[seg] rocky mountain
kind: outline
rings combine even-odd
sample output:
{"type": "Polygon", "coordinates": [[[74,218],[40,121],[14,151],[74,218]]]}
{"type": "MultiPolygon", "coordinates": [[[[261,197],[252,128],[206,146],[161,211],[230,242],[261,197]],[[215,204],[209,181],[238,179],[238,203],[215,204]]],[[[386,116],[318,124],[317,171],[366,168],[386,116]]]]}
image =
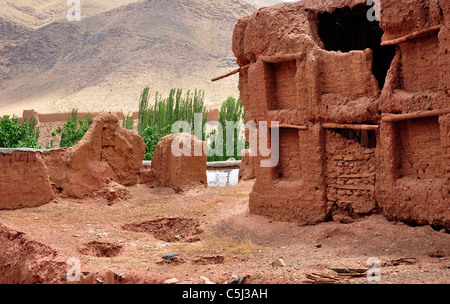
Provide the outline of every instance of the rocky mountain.
{"type": "Polygon", "coordinates": [[[34,109],[40,112],[66,112],[75,107],[82,111],[137,111],[139,94],[145,86],[150,86],[154,92],[167,93],[173,86],[188,89],[204,89],[208,107],[215,108],[230,95],[238,96],[236,76],[211,84],[210,79],[236,68],[235,59],[231,50],[231,38],[234,27],[238,19],[253,12],[256,8],[241,0],[187,0],[107,1],[91,0],[82,5],[82,21],[69,22],[65,17],[67,6],[65,1],[35,0],[2,1],[0,17],[0,114],[20,114],[25,109],[34,109]]]}

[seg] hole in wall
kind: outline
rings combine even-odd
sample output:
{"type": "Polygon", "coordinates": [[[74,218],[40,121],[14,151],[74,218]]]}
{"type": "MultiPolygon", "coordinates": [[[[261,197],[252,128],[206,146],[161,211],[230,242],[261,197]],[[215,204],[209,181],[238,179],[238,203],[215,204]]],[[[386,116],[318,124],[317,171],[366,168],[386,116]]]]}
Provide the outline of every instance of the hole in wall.
{"type": "Polygon", "coordinates": [[[367,12],[370,7],[366,5],[359,5],[352,9],[348,8],[337,9],[332,13],[327,13],[319,14],[319,35],[324,45],[326,50],[348,52],[354,50],[363,50],[370,48],[373,52],[373,73],[378,82],[380,89],[384,87],[386,76],[396,52],[395,46],[381,46],[381,39],[384,33],[377,21],[370,22],[367,18],[367,12]]]}
{"type": "Polygon", "coordinates": [[[376,148],[377,142],[376,136],[376,132],[373,130],[362,130],[342,129],[334,129],[335,132],[342,135],[346,138],[350,140],[356,141],[364,147],[369,148],[376,148]]]}

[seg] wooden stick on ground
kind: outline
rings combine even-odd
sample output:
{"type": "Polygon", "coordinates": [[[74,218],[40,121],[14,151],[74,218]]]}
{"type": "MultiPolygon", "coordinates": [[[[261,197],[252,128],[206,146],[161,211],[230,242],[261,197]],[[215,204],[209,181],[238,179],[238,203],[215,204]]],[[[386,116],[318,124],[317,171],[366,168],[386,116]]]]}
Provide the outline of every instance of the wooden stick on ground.
{"type": "Polygon", "coordinates": [[[415,119],[433,117],[448,114],[450,113],[450,108],[445,108],[447,109],[443,109],[428,111],[421,112],[402,114],[383,114],[382,116],[382,120],[386,122],[394,122],[406,120],[411,120],[415,119]]]}

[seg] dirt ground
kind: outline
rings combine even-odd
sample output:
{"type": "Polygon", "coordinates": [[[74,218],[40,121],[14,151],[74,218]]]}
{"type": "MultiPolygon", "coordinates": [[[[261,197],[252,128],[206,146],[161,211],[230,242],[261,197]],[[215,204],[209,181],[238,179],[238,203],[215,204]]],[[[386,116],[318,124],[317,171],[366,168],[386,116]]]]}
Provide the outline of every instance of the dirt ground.
{"type": "Polygon", "coordinates": [[[105,272],[110,269],[118,274],[116,283],[162,283],[168,279],[177,278],[181,284],[204,284],[203,276],[214,282],[221,284],[228,280],[233,273],[246,277],[245,283],[310,283],[311,273],[314,277],[331,278],[334,283],[350,284],[354,283],[369,284],[365,275],[358,277],[339,277],[331,268],[348,269],[367,269],[367,260],[373,257],[381,261],[381,283],[450,283],[450,235],[442,231],[435,231],[430,226],[414,227],[401,223],[389,222],[381,215],[374,215],[349,224],[330,222],[312,226],[300,227],[291,223],[273,222],[266,218],[249,214],[248,197],[253,185],[253,181],[245,181],[236,186],[192,190],[188,193],[178,194],[168,188],[150,188],[144,185],[130,187],[132,198],[112,203],[98,196],[77,200],[59,198],[47,205],[38,208],[9,211],[0,211],[0,225],[12,230],[23,232],[28,237],[53,249],[58,259],[78,258],[81,262],[82,271],[97,272],[98,284],[105,279],[105,272]],[[285,267],[274,268],[271,263],[280,258],[286,263],[285,267]],[[162,259],[163,254],[181,254],[171,261],[162,259]]]}

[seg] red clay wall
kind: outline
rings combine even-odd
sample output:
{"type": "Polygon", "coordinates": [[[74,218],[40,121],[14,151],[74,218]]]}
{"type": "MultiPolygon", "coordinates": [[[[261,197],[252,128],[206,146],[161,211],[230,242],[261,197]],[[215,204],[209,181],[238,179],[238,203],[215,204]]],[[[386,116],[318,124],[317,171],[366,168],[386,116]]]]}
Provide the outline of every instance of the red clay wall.
{"type": "Polygon", "coordinates": [[[323,132],[319,125],[312,125],[308,131],[301,131],[293,129],[280,129],[281,157],[284,158],[276,168],[263,168],[258,164],[263,158],[257,157],[256,179],[254,187],[250,195],[250,213],[262,215],[281,221],[292,221],[302,225],[315,224],[324,221],[327,216],[327,211],[325,197],[325,186],[323,180],[323,169],[322,152],[323,132]]]}
{"type": "Polygon", "coordinates": [[[35,150],[27,151],[0,149],[0,209],[15,209],[27,207],[36,207],[50,202],[57,193],[69,197],[82,198],[106,186],[109,182],[114,181],[124,185],[132,185],[136,184],[142,164],[145,148],[142,138],[134,132],[122,128],[117,117],[113,114],[104,114],[96,117],[86,135],[76,146],[62,150],[39,151],[35,150]]]}
{"type": "Polygon", "coordinates": [[[372,50],[354,51],[347,53],[326,51],[318,33],[318,14],[340,8],[366,5],[366,1],[337,0],[321,1],[305,0],[262,9],[252,15],[239,20],[233,36],[233,50],[239,64],[246,67],[241,69],[239,85],[247,121],[277,121],[283,124],[307,126],[308,130],[290,129],[280,137],[281,153],[280,163],[276,169],[257,168],[255,185],[250,197],[250,212],[281,220],[294,221],[300,224],[316,223],[329,218],[337,218],[344,213],[363,214],[380,211],[391,218],[415,223],[449,227],[448,116],[393,122],[380,121],[383,113],[401,114],[450,108],[450,57],[449,53],[450,25],[450,5],[448,1],[428,0],[381,1],[382,15],[383,43],[396,45],[396,54],[381,92],[372,71],[372,50]],[[322,130],[321,123],[355,124],[362,123],[380,124],[380,129],[376,133],[376,148],[368,148],[337,135],[331,130],[322,130]],[[292,54],[298,55],[298,59],[289,59],[292,54]]]}
{"type": "Polygon", "coordinates": [[[40,152],[31,152],[19,151],[9,152],[9,149],[0,149],[0,209],[14,209],[39,206],[47,203],[53,199],[54,194],[43,157],[40,152]]]}
{"type": "Polygon", "coordinates": [[[439,118],[439,126],[436,126],[437,118],[393,123],[382,122],[381,155],[383,160],[380,164],[377,174],[377,197],[379,206],[383,209],[384,214],[393,219],[412,223],[433,225],[450,229],[450,215],[448,211],[450,206],[448,186],[450,175],[448,171],[449,161],[448,155],[449,151],[448,135],[449,115],[439,118]],[[420,128],[431,128],[430,132],[419,132],[420,128]]]}
{"type": "Polygon", "coordinates": [[[145,170],[142,175],[142,182],[149,183],[159,186],[172,188],[179,192],[188,190],[197,186],[207,187],[207,177],[206,173],[207,157],[203,150],[204,143],[192,135],[184,133],[185,134],[170,134],[160,140],[155,150],[151,167],[145,170]],[[190,143],[190,148],[185,151],[188,155],[184,155],[178,156],[173,154],[172,145],[179,144],[179,148],[183,148],[183,143],[190,143]],[[195,153],[196,146],[201,148],[201,155],[197,156],[195,153]]]}
{"type": "Polygon", "coordinates": [[[346,138],[334,130],[326,130],[326,177],[328,208],[334,220],[341,220],[344,215],[370,214],[376,209],[377,205],[375,197],[376,161],[375,148],[368,148],[363,146],[354,140],[346,138]]]}

